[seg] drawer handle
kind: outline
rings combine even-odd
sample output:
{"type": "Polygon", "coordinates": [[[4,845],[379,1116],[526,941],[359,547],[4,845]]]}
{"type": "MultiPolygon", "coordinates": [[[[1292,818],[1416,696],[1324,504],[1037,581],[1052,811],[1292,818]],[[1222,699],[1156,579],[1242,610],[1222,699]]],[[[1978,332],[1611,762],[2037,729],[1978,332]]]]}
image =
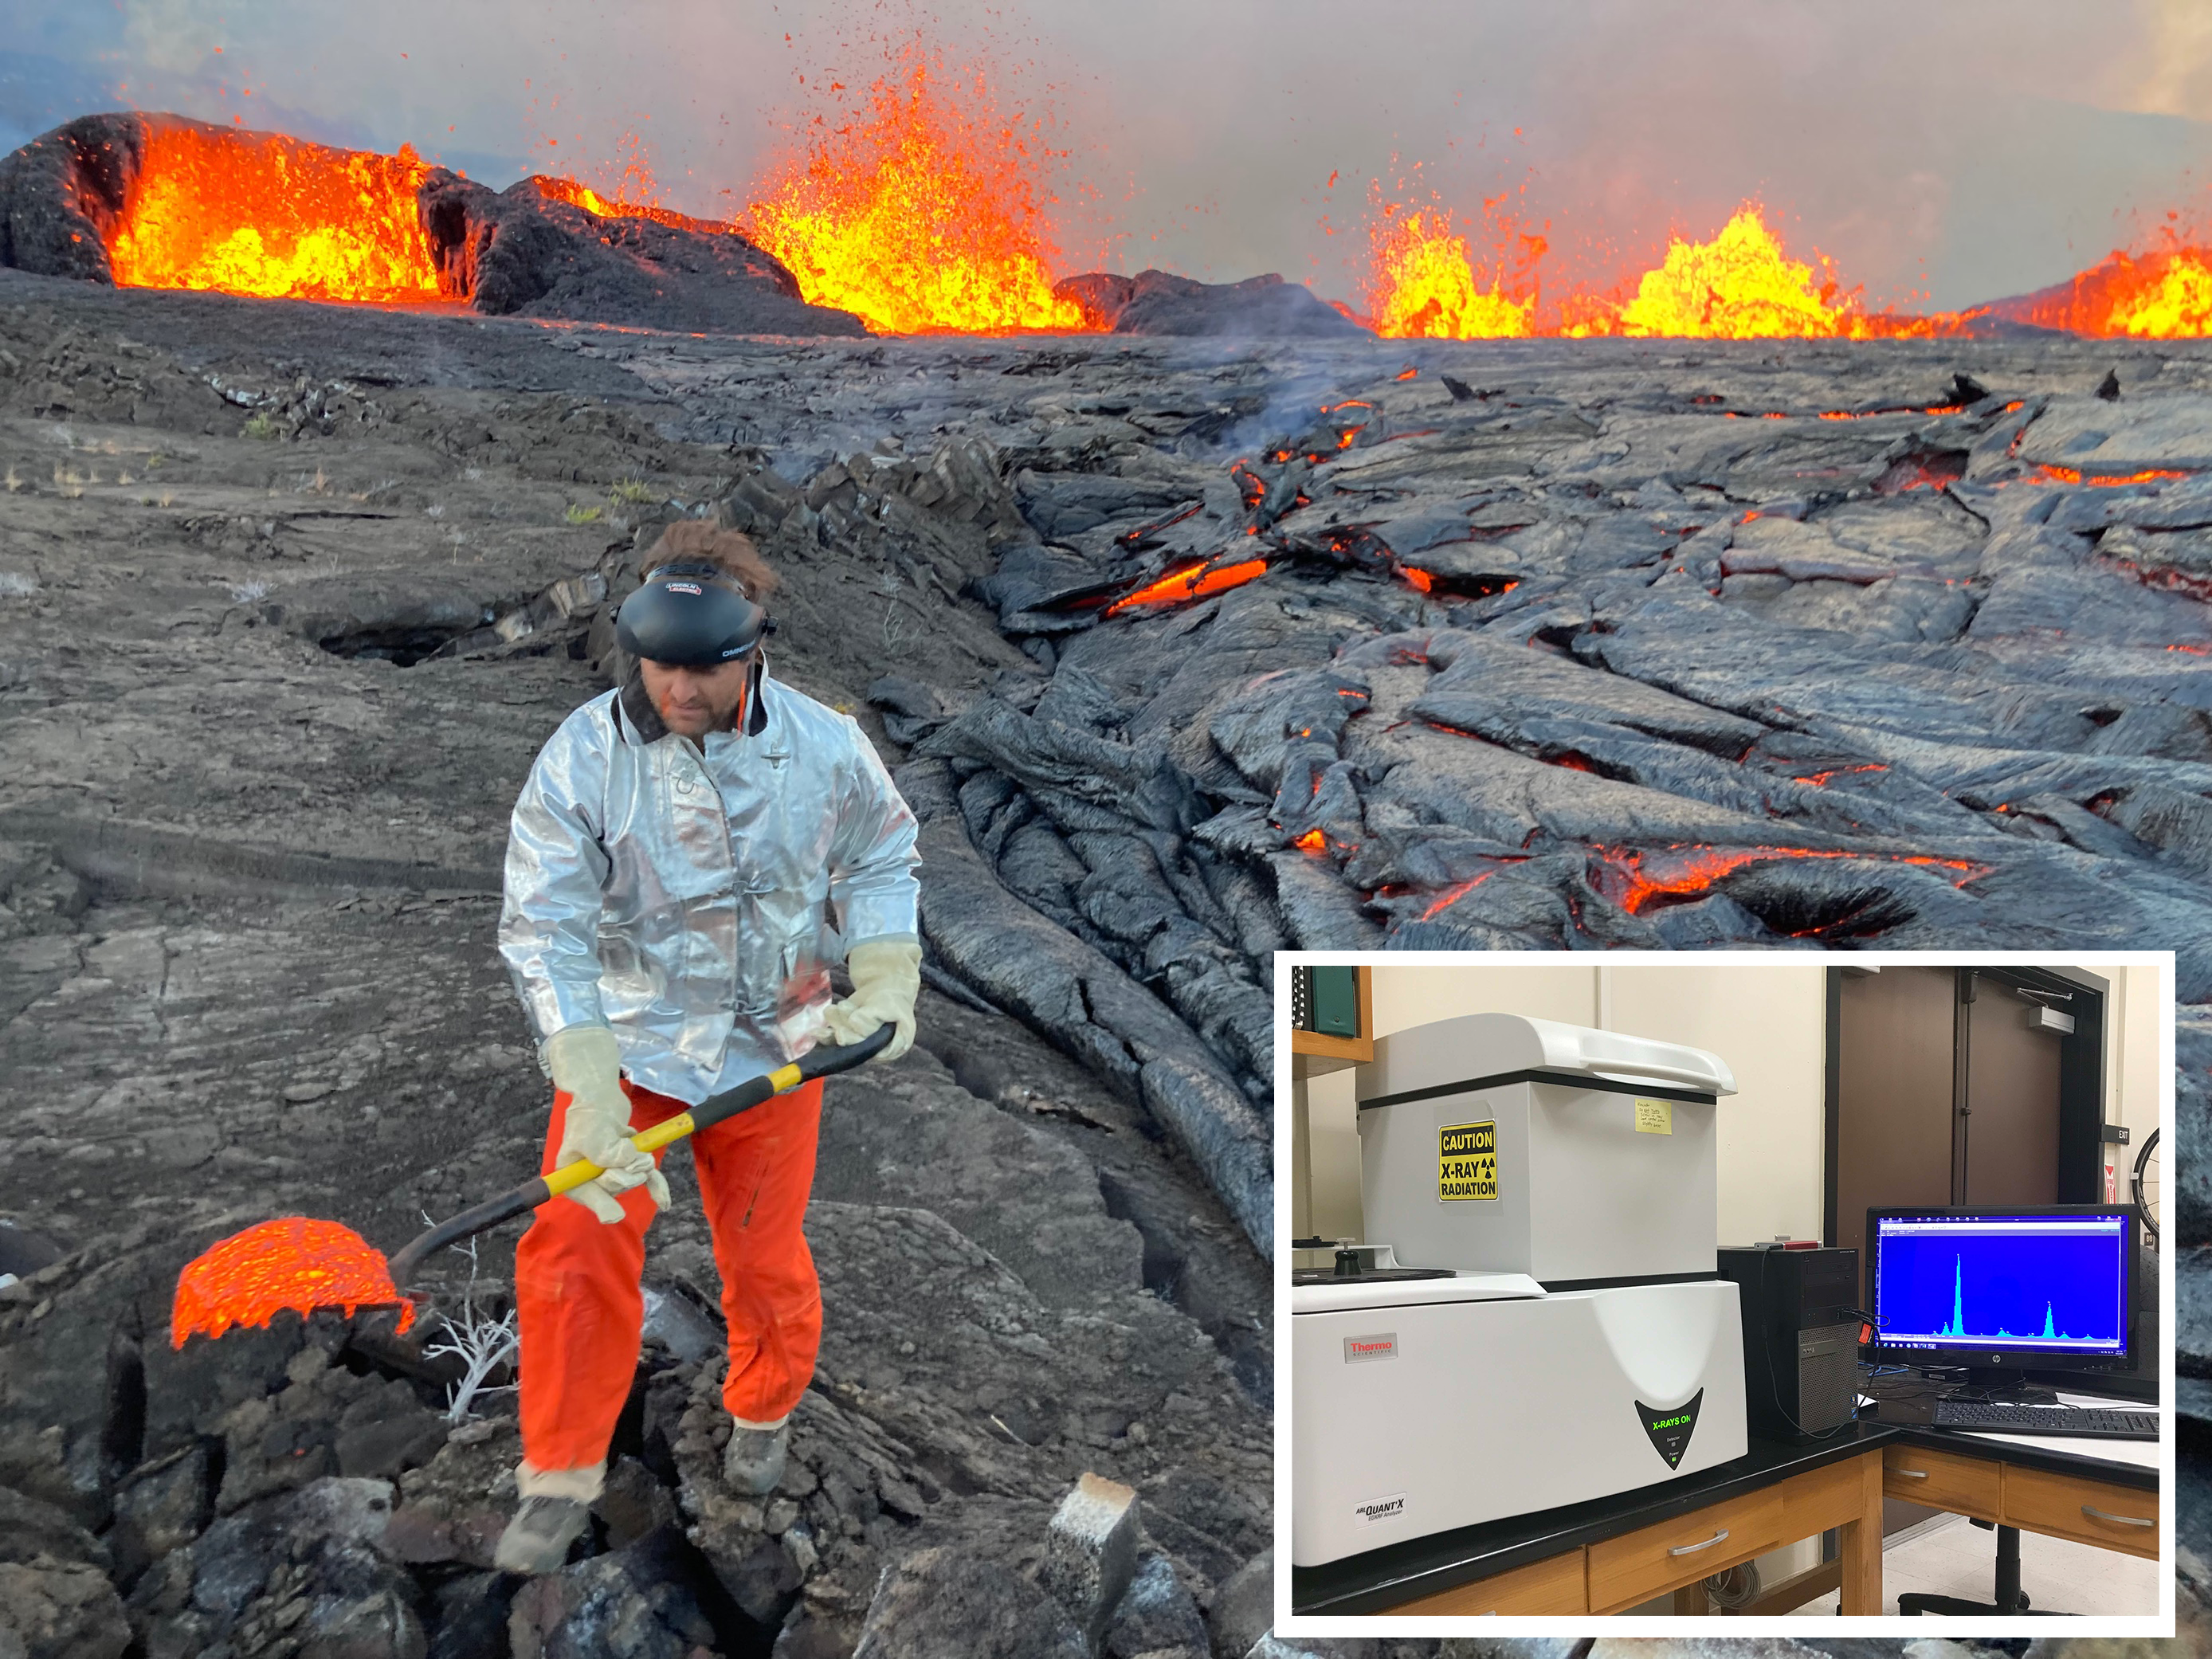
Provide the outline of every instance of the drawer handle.
{"type": "Polygon", "coordinates": [[[1677,1557],[1701,1551],[1727,1539],[1729,1534],[1728,1529],[1721,1529],[1711,1538],[1696,1544],[1670,1548],[1668,1554],[1677,1557]]]}
{"type": "Polygon", "coordinates": [[[1891,1471],[1902,1478],[1924,1480],[1930,1478],[1928,1472],[1899,1469],[1891,1471]]]}
{"type": "Polygon", "coordinates": [[[2082,1513],[2094,1518],[2118,1524],[2148,1528],[2155,1525],[2155,1519],[2116,1515],[2085,1504],[2081,1506],[2082,1513]]]}

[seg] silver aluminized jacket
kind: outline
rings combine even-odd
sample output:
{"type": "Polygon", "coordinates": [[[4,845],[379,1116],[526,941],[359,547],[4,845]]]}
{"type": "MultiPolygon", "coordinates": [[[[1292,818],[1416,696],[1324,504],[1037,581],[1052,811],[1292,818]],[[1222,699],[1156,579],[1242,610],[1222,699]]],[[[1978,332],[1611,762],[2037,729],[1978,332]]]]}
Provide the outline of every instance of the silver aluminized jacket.
{"type": "Polygon", "coordinates": [[[830,995],[829,967],[851,942],[917,937],[916,822],[854,720],[759,673],[745,732],[710,732],[700,750],[662,727],[632,672],[625,684],[575,709],[540,751],[512,815],[499,947],[539,1038],[574,1024],[606,1022],[613,1030],[632,1080],[692,1104],[786,1063],[815,1045],[830,995]]]}

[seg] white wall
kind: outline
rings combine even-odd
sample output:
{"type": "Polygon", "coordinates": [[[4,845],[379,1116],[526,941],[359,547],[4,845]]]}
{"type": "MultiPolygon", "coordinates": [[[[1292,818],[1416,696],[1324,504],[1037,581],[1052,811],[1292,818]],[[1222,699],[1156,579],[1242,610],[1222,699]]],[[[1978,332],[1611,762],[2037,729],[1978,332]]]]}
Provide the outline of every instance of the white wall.
{"type": "Polygon", "coordinates": [[[2089,963],[2087,969],[2112,982],[2106,1006],[2106,1120],[2126,1126],[2131,1138],[2127,1146],[2108,1146],[2105,1150],[2115,1166],[2117,1200],[2127,1201],[2135,1156],[2160,1121],[2162,1104],[2171,1084],[2171,1076],[2160,1066],[2160,1035],[2169,1014],[2169,996],[2163,973],[2156,966],[2089,963]]]}
{"type": "Polygon", "coordinates": [[[1594,971],[1611,978],[1609,1029],[1709,1050],[1721,1056],[1735,1074],[1739,1092],[1722,1099],[1717,1109],[1719,1239],[1723,1243],[1746,1243],[1781,1237],[1820,1238],[1823,1210],[1825,1048],[1825,961],[1784,958],[1771,966],[1703,966],[1601,967],[1594,971]]]}
{"type": "MultiPolygon", "coordinates": [[[[1718,1123],[1720,1238],[1735,1243],[1775,1237],[1818,1237],[1821,1221],[1825,1041],[1823,961],[1784,959],[1768,966],[1555,964],[1440,965],[1376,963],[1371,981],[1376,1036],[1475,1011],[1510,1012],[1686,1043],[1719,1054],[1736,1075],[1740,1093],[1721,1103],[1718,1123]]],[[[1316,1231],[1325,1237],[1362,1237],[1352,1073],[1346,1071],[1307,1083],[1312,1214],[1316,1231]]]]}

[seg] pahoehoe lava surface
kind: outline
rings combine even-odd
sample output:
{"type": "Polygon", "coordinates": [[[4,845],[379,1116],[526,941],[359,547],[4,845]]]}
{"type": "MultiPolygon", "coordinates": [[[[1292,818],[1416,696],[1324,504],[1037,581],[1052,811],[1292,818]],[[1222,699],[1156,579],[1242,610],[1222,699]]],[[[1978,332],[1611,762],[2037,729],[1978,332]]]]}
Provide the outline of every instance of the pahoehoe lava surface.
{"type": "MultiPolygon", "coordinates": [[[[2202,1271],[2212,762],[2212,388],[2200,348],[2075,342],[1758,345],[709,339],[150,293],[0,273],[0,989],[14,1097],[0,1209],[64,1251],[0,1297],[0,1462],[86,1627],[274,1653],[340,1616],[451,1642],[479,1627],[557,1647],[606,1605],[649,1610],[667,1650],[850,1653],[888,1564],[902,1597],[964,1548],[1020,1564],[1065,1483],[1086,1466],[1139,1488],[1164,1620],[1249,1634],[1269,1512],[1265,1267],[1273,950],[1285,946],[2172,947],[2179,962],[2178,1237],[2184,1371],[2212,1376],[2202,1271]],[[622,1438],[623,1496],[559,1589],[516,1601],[485,1571],[513,1430],[447,1442],[420,1422],[436,1370],[374,1316],[168,1352],[165,1297],[179,1263],[217,1235],[275,1212],[331,1215],[386,1244],[510,1182],[537,1152],[544,1088],[490,944],[506,811],[538,743],[601,678],[615,604],[661,524],[708,513],[753,533],[787,579],[777,672],[864,720],[925,821],[926,1047],[833,1089],[814,1225],[831,1335],[784,1495],[745,1507],[714,1491],[714,1282],[684,1175],[648,1264],[655,1334],[622,1438]]],[[[2191,1440],[2178,1504],[2183,1540],[2212,1554],[2191,1440]]],[[[510,1240],[479,1264],[495,1298],[510,1240]]]]}

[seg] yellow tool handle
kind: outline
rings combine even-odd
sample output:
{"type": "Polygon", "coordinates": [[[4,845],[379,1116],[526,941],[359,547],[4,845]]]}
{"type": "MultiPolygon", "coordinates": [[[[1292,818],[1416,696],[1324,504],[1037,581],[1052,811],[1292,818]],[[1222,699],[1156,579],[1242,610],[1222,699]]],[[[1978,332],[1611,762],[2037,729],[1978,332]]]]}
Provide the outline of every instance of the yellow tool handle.
{"type": "MultiPolygon", "coordinates": [[[[693,1113],[687,1111],[629,1136],[629,1144],[649,1153],[691,1135],[698,1127],[693,1113]]],[[[551,1196],[563,1194],[606,1173],[604,1168],[586,1159],[579,1159],[541,1177],[551,1196]]],[[[794,1061],[767,1075],[771,1097],[798,1087],[804,1079],[801,1066],[794,1061]]]]}

